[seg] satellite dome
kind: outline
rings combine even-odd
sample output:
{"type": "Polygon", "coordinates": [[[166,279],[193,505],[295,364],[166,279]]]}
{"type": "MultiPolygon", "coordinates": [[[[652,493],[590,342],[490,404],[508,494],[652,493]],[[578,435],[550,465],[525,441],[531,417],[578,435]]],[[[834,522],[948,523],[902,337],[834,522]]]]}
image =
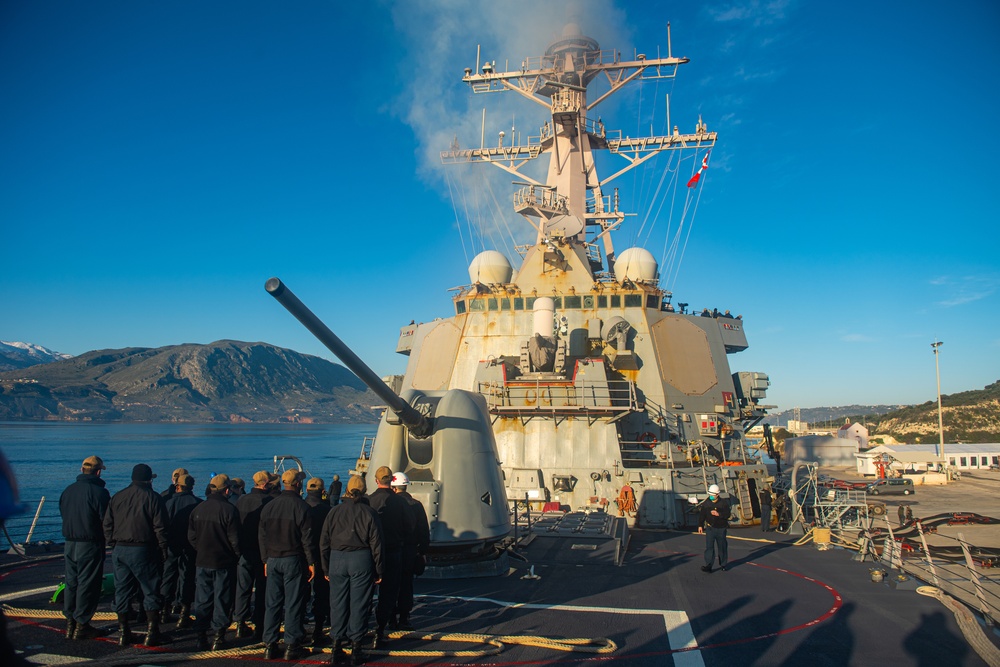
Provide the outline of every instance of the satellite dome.
{"type": "Polygon", "coordinates": [[[511,265],[505,256],[498,251],[488,250],[477,255],[469,266],[469,274],[471,283],[496,284],[504,284],[509,283],[513,273],[511,265]]]}
{"type": "Polygon", "coordinates": [[[658,264],[650,252],[642,248],[630,248],[623,251],[617,256],[614,266],[616,278],[620,281],[627,279],[634,282],[645,282],[656,281],[658,277],[658,264]]]}

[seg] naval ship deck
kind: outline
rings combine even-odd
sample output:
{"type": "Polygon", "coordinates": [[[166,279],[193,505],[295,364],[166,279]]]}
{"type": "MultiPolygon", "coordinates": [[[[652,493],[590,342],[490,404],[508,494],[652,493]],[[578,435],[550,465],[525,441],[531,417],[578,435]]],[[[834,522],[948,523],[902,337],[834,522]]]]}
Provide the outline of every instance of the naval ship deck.
{"type": "MultiPolygon", "coordinates": [[[[514,559],[507,576],[450,580],[418,579],[414,625],[432,638],[400,637],[391,642],[392,655],[371,654],[369,664],[400,665],[513,665],[610,663],[624,665],[730,666],[735,665],[989,665],[966,641],[953,613],[940,602],[889,576],[881,583],[872,582],[873,562],[856,562],[853,550],[793,545],[797,538],[774,533],[762,534],[754,527],[730,530],[730,566],[726,572],[701,573],[704,538],[686,531],[632,530],[619,567],[610,542],[539,534],[520,550],[526,561],[514,559]],[[540,638],[578,638],[588,645],[569,652],[540,638]]],[[[34,664],[229,664],[263,661],[262,652],[239,639],[227,654],[195,653],[193,632],[170,630],[170,644],[152,649],[136,646],[120,650],[113,634],[103,640],[72,642],[62,638],[63,621],[58,609],[47,602],[63,571],[59,556],[27,563],[5,555],[0,574],[0,597],[8,606],[46,611],[47,616],[10,618],[8,624],[12,640],[34,664]]],[[[920,513],[938,511],[940,504],[974,512],[992,503],[984,491],[1000,481],[983,474],[942,489],[919,489],[916,495],[898,502],[923,503],[920,513]]],[[[1000,528],[987,526],[963,526],[966,539],[982,546],[1000,546],[1000,528]]],[[[978,569],[995,610],[1000,583],[994,570],[978,569]]],[[[330,654],[315,653],[300,664],[324,664],[330,654]]],[[[996,648],[1000,638],[994,629],[986,628],[982,636],[996,648]]],[[[110,611],[110,599],[103,599],[99,612],[110,611]]],[[[112,630],[113,620],[95,622],[112,630]]],[[[966,602],[975,610],[975,596],[966,602]]]]}

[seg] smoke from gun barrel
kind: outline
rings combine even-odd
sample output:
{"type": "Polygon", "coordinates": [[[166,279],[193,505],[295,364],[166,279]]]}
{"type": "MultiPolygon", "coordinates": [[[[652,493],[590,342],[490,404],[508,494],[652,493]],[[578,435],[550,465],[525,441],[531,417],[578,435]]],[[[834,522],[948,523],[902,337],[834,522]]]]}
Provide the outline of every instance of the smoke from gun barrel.
{"type": "Polygon", "coordinates": [[[265,289],[353,372],[394,412],[413,434],[419,437],[430,435],[431,429],[426,418],[394,392],[335,334],[276,277],[266,280],[265,289]]]}

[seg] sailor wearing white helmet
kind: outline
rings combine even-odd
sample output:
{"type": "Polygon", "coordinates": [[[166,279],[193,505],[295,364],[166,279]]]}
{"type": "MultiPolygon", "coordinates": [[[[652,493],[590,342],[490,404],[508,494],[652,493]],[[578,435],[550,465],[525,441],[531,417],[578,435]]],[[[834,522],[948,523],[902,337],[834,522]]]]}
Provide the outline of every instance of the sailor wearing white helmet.
{"type": "Polygon", "coordinates": [[[728,550],[727,537],[728,521],[731,511],[729,501],[720,497],[720,489],[718,485],[713,484],[708,487],[709,499],[703,502],[699,513],[698,528],[698,533],[706,535],[705,565],[701,568],[703,572],[711,573],[716,554],[716,547],[718,551],[719,570],[725,571],[728,560],[728,550]]]}
{"type": "Polygon", "coordinates": [[[409,480],[405,473],[398,472],[393,475],[391,487],[396,494],[406,500],[411,520],[411,529],[407,533],[403,551],[402,572],[397,600],[396,611],[398,618],[390,619],[390,626],[403,630],[413,630],[409,617],[413,607],[413,581],[415,576],[423,573],[425,565],[425,557],[429,544],[429,526],[425,510],[421,502],[412,497],[407,491],[409,480]]]}

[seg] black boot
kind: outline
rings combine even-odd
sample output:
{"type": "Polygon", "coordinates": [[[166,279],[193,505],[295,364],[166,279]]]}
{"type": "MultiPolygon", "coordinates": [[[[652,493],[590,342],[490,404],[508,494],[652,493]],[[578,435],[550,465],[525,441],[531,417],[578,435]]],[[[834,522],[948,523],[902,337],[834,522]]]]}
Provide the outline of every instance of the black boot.
{"type": "Polygon", "coordinates": [[[278,658],[279,652],[279,648],[277,642],[273,643],[266,644],[264,657],[268,660],[274,660],[278,658]]]}
{"type": "Polygon", "coordinates": [[[101,632],[88,623],[77,624],[74,639],[81,640],[89,640],[101,636],[101,632]]]}
{"type": "Polygon", "coordinates": [[[362,645],[360,641],[354,641],[351,646],[351,665],[363,665],[366,658],[362,649],[362,645]]]}
{"type": "Polygon", "coordinates": [[[408,614],[400,614],[399,619],[396,627],[400,630],[409,632],[415,630],[410,621],[408,614]]]}
{"type": "Polygon", "coordinates": [[[226,647],[225,633],[226,633],[225,629],[220,629],[216,634],[211,648],[213,651],[217,651],[221,650],[226,647]]]}
{"type": "Polygon", "coordinates": [[[299,645],[288,645],[283,658],[287,661],[297,661],[311,654],[311,652],[303,646],[299,645]]]}
{"type": "Polygon", "coordinates": [[[337,665],[338,664],[348,664],[347,655],[344,649],[348,642],[342,639],[337,639],[332,652],[331,664],[337,665]]]}
{"type": "Polygon", "coordinates": [[[384,625],[379,625],[376,630],[376,632],[372,644],[372,649],[379,649],[383,648],[386,642],[385,627],[384,625]]]}
{"type": "Polygon", "coordinates": [[[330,644],[330,638],[323,630],[324,624],[321,620],[317,620],[312,633],[312,644],[315,648],[330,644]]]}
{"type": "Polygon", "coordinates": [[[160,611],[147,611],[147,633],[144,645],[148,647],[152,647],[160,645],[161,641],[160,629],[159,625],[160,619],[160,611]]]}
{"type": "Polygon", "coordinates": [[[193,620],[190,614],[190,604],[182,604],[178,620],[176,626],[177,629],[184,629],[189,627],[193,624],[193,620]]]}
{"type": "Polygon", "coordinates": [[[253,631],[246,622],[241,621],[237,623],[236,634],[236,638],[244,638],[252,636],[253,631]]]}
{"type": "Polygon", "coordinates": [[[117,615],[120,633],[120,637],[118,642],[119,646],[130,646],[133,642],[133,636],[130,628],[129,619],[129,613],[117,615]]]}
{"type": "Polygon", "coordinates": [[[207,651],[211,646],[206,633],[203,631],[198,631],[196,638],[196,648],[200,651],[207,651]]]}
{"type": "Polygon", "coordinates": [[[173,615],[171,612],[171,605],[168,605],[162,610],[160,619],[161,623],[166,624],[172,622],[174,619],[173,615]]]}
{"type": "Polygon", "coordinates": [[[75,637],[77,626],[77,622],[71,618],[67,620],[65,635],[65,639],[74,639],[75,637]]]}

